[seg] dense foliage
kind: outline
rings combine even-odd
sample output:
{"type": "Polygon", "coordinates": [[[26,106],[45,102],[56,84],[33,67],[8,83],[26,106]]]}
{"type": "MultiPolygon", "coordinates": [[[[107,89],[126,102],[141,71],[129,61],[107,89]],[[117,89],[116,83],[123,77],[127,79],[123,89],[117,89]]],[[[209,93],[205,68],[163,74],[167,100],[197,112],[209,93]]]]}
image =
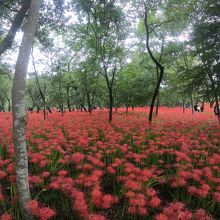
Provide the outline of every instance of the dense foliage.
{"type": "Polygon", "coordinates": [[[203,220],[220,219],[220,155],[220,126],[220,100],[220,2],[216,0],[9,0],[0,0],[0,169],[0,220],[60,219],[109,220],[131,219],[182,220],[203,220]]]}

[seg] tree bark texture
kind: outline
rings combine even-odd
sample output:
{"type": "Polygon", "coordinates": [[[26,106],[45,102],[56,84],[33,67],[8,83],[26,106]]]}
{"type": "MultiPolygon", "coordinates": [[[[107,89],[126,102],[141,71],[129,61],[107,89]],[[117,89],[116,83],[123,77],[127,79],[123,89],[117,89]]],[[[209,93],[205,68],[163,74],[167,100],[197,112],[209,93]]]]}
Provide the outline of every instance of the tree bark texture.
{"type": "Polygon", "coordinates": [[[29,211],[27,207],[27,203],[30,199],[30,193],[28,179],[28,163],[26,143],[25,133],[27,121],[27,116],[25,110],[25,103],[24,98],[25,94],[26,78],[27,71],[30,54],[36,29],[41,1],[32,0],[31,2],[30,9],[24,29],[24,33],[19,51],[19,53],[16,64],[12,92],[12,100],[13,122],[13,137],[15,152],[16,179],[19,201],[23,217],[22,219],[31,219],[29,211]]]}

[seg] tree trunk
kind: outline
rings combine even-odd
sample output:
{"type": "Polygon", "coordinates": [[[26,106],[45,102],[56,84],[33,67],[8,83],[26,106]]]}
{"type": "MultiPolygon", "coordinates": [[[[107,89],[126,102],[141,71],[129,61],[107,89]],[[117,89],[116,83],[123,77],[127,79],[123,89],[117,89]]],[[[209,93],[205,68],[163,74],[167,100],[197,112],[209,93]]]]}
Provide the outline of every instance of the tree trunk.
{"type": "Polygon", "coordinates": [[[32,0],[31,3],[30,10],[28,14],[27,21],[24,28],[24,33],[19,51],[19,53],[16,64],[12,92],[12,99],[13,121],[13,137],[15,152],[15,160],[16,178],[18,194],[19,202],[23,217],[22,219],[31,219],[31,215],[27,207],[27,203],[30,199],[30,193],[28,179],[28,163],[26,143],[25,133],[27,121],[27,116],[25,110],[25,102],[24,98],[25,94],[26,78],[27,71],[30,54],[38,18],[41,0],[37,1],[32,0]]]}
{"type": "Polygon", "coordinates": [[[87,92],[87,100],[88,110],[91,116],[92,112],[92,107],[90,99],[90,95],[88,91],[87,92]]]}
{"type": "Polygon", "coordinates": [[[111,89],[109,89],[109,123],[113,122],[112,121],[113,115],[113,94],[111,89]]]}
{"type": "Polygon", "coordinates": [[[160,75],[158,80],[157,83],[152,99],[150,107],[150,110],[148,120],[150,123],[152,122],[153,112],[154,107],[156,98],[159,92],[161,81],[162,83],[162,80],[164,72],[164,67],[162,66],[160,70],[160,75]]]}
{"type": "Polygon", "coordinates": [[[126,116],[128,113],[129,106],[127,105],[126,105],[126,116]]]}
{"type": "Polygon", "coordinates": [[[191,94],[191,102],[192,110],[192,114],[194,114],[194,107],[193,96],[191,94]]]}
{"type": "Polygon", "coordinates": [[[43,110],[44,116],[44,120],[47,118],[48,114],[46,110],[46,84],[44,84],[44,95],[43,93],[44,101],[43,99],[44,103],[43,101],[44,105],[43,110]]]}
{"type": "Polygon", "coordinates": [[[185,113],[185,101],[183,96],[182,98],[182,103],[183,113],[185,113]]]}
{"type": "Polygon", "coordinates": [[[37,107],[37,113],[41,112],[40,111],[40,107],[38,105],[37,107]]]}
{"type": "Polygon", "coordinates": [[[61,102],[59,105],[59,110],[60,108],[59,112],[60,111],[62,116],[64,116],[64,111],[63,104],[61,102]]]}
{"type": "Polygon", "coordinates": [[[217,110],[217,114],[219,122],[220,124],[220,110],[218,96],[218,89],[217,84],[216,86],[214,79],[213,81],[212,75],[209,71],[208,74],[208,75],[211,82],[212,88],[214,91],[214,95],[215,105],[217,110]]]}
{"type": "Polygon", "coordinates": [[[71,111],[70,99],[69,94],[69,89],[70,87],[68,85],[67,90],[67,106],[70,113],[71,111]]]}
{"type": "MultiPolygon", "coordinates": [[[[44,121],[46,118],[46,101],[45,92],[44,94],[41,88],[40,82],[39,82],[37,70],[35,64],[33,53],[33,49],[32,51],[32,62],[34,69],[34,73],[36,80],[38,88],[41,98],[43,102],[43,111],[44,121]]],[[[46,92],[46,89],[45,90],[46,92]]]]}
{"type": "Polygon", "coordinates": [[[9,48],[11,47],[15,37],[16,33],[20,27],[23,21],[27,11],[29,9],[31,0],[23,0],[21,8],[15,16],[14,20],[13,21],[9,31],[5,38],[1,41],[0,46],[0,56],[9,48]]]}
{"type": "Polygon", "coordinates": [[[43,111],[44,121],[46,118],[46,108],[44,104],[43,111]]]}
{"type": "Polygon", "coordinates": [[[158,92],[156,106],[156,116],[158,116],[159,108],[160,99],[159,98],[159,90],[158,92]]]}
{"type": "Polygon", "coordinates": [[[81,112],[84,110],[86,113],[87,111],[87,110],[83,103],[80,104],[81,112]]]}
{"type": "Polygon", "coordinates": [[[67,104],[69,112],[73,111],[71,110],[70,101],[68,97],[67,104]]]}
{"type": "Polygon", "coordinates": [[[5,112],[5,106],[4,108],[5,104],[3,100],[1,100],[1,106],[0,106],[3,112],[5,112]]]}
{"type": "Polygon", "coordinates": [[[218,119],[218,120],[220,124],[220,107],[219,106],[218,93],[216,89],[215,94],[215,101],[216,105],[215,103],[216,106],[218,119]]]}
{"type": "MultiPolygon", "coordinates": [[[[159,92],[158,90],[158,92],[156,104],[156,116],[158,116],[159,108],[160,97],[158,96],[160,95],[159,92]]],[[[157,82],[159,79],[159,69],[157,65],[156,69],[157,75],[157,82]]],[[[161,60],[162,56],[160,56],[159,63],[161,60]]]]}
{"type": "Polygon", "coordinates": [[[52,114],[52,112],[49,106],[46,107],[50,114],[52,114]]]}
{"type": "Polygon", "coordinates": [[[144,4],[145,9],[144,18],[144,22],[146,34],[146,47],[149,54],[153,62],[155,63],[157,72],[157,82],[151,102],[150,106],[150,110],[149,114],[148,121],[150,124],[152,122],[154,105],[155,105],[155,101],[159,93],[160,87],[160,85],[162,81],[164,73],[164,67],[165,66],[161,65],[161,61],[163,52],[164,43],[164,39],[163,38],[161,52],[160,56],[159,61],[156,59],[152,52],[150,48],[150,42],[149,44],[150,39],[150,35],[148,21],[148,9],[146,4],[144,4]]]}
{"type": "Polygon", "coordinates": [[[214,104],[215,100],[213,99],[211,100],[210,101],[210,108],[212,108],[214,104]]]}
{"type": "Polygon", "coordinates": [[[205,108],[205,101],[203,97],[203,99],[201,108],[201,112],[204,112],[205,108]]]}
{"type": "Polygon", "coordinates": [[[8,103],[8,112],[12,111],[11,110],[11,105],[10,98],[9,98],[6,96],[8,103]]]}

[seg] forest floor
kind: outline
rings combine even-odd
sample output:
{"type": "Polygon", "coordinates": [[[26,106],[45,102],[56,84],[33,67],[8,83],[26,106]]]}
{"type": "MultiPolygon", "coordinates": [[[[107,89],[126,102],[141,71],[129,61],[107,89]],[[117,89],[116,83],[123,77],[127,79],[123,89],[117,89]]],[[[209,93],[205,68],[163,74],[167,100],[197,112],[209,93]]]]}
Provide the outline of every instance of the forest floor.
{"type": "MultiPolygon", "coordinates": [[[[129,220],[154,219],[158,220],[203,219],[220,219],[220,126],[212,111],[208,107],[204,113],[196,112],[193,116],[189,108],[184,115],[181,108],[160,108],[159,115],[152,124],[147,124],[147,115],[148,109],[136,107],[135,111],[130,111],[126,116],[124,108],[114,112],[112,124],[108,124],[108,112],[104,110],[95,110],[92,115],[85,112],[66,112],[64,116],[57,112],[49,115],[48,119],[43,120],[43,114],[29,113],[27,131],[26,135],[29,161],[29,178],[32,200],[29,204],[30,209],[37,219],[69,219],[102,220],[106,219],[113,220],[129,220]]],[[[17,200],[14,165],[14,150],[12,142],[12,119],[10,113],[0,113],[0,220],[12,219],[21,219],[17,200]]]]}

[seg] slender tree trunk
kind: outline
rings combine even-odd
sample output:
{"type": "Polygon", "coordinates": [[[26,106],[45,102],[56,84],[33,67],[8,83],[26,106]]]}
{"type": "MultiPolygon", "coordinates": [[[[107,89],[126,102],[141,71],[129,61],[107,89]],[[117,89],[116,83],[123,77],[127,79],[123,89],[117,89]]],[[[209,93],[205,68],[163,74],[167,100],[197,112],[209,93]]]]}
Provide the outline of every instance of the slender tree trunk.
{"type": "Polygon", "coordinates": [[[92,112],[92,107],[90,99],[90,95],[88,91],[87,92],[87,100],[88,110],[91,116],[92,112]]]}
{"type": "Polygon", "coordinates": [[[145,10],[144,18],[144,22],[146,34],[146,47],[149,54],[153,62],[155,63],[157,72],[157,83],[154,92],[151,102],[150,106],[150,110],[149,114],[148,121],[150,124],[152,122],[154,105],[155,105],[155,101],[159,93],[160,87],[160,85],[162,81],[164,73],[164,67],[165,66],[161,65],[161,61],[163,52],[164,43],[164,39],[163,38],[161,52],[159,60],[156,59],[151,50],[149,40],[150,42],[150,34],[148,22],[148,9],[146,4],[144,4],[145,10]]]}
{"type": "Polygon", "coordinates": [[[43,112],[44,120],[46,119],[46,106],[44,104],[43,108],[43,112]]]}
{"type": "Polygon", "coordinates": [[[67,104],[69,112],[73,111],[71,110],[70,101],[68,97],[67,104]]]}
{"type": "Polygon", "coordinates": [[[203,97],[203,99],[201,108],[201,112],[204,112],[205,108],[205,101],[203,97]]]}
{"type": "Polygon", "coordinates": [[[70,113],[71,111],[70,99],[69,94],[69,89],[70,87],[68,85],[67,90],[67,106],[70,113]]]}
{"type": "Polygon", "coordinates": [[[64,116],[64,111],[63,100],[61,96],[63,95],[60,93],[60,101],[59,106],[62,116],[64,116]]]}
{"type": "Polygon", "coordinates": [[[83,103],[81,103],[80,107],[82,113],[83,109],[86,113],[87,111],[87,110],[83,103]]]}
{"type": "Polygon", "coordinates": [[[184,96],[182,96],[182,103],[183,113],[185,113],[185,103],[184,96]]]}
{"type": "MultiPolygon", "coordinates": [[[[42,91],[38,76],[37,70],[35,64],[33,53],[33,49],[32,52],[32,62],[34,69],[34,73],[36,80],[38,88],[41,98],[43,102],[43,115],[45,121],[46,118],[46,98],[45,93],[42,92],[44,91],[42,91]]],[[[45,90],[46,92],[46,89],[45,90]]]]}
{"type": "Polygon", "coordinates": [[[13,83],[12,96],[13,124],[13,137],[15,152],[15,160],[16,178],[18,194],[19,202],[23,217],[22,219],[28,220],[32,218],[27,207],[27,203],[30,199],[30,193],[28,179],[28,163],[26,143],[25,133],[27,121],[27,116],[25,110],[25,102],[24,98],[25,94],[26,78],[27,71],[30,54],[38,18],[41,1],[32,0],[31,3],[30,10],[28,14],[27,21],[24,28],[24,33],[19,51],[18,60],[17,58],[13,83]]]}
{"type": "MultiPolygon", "coordinates": [[[[111,80],[108,76],[108,66],[104,65],[103,64],[104,68],[104,75],[106,80],[109,96],[109,123],[111,123],[113,118],[113,101],[114,103],[113,92],[114,84],[115,76],[117,68],[116,64],[115,64],[113,69],[112,71],[112,75],[111,80]]],[[[104,61],[103,59],[103,63],[105,63],[104,61]]]]}
{"type": "Polygon", "coordinates": [[[191,93],[191,102],[192,110],[192,114],[194,114],[194,106],[193,97],[191,93]]]}
{"type": "Polygon", "coordinates": [[[52,112],[49,106],[46,107],[50,114],[52,114],[52,112]]]}
{"type": "MultiPolygon", "coordinates": [[[[59,81],[58,82],[59,99],[58,102],[60,103],[58,103],[60,111],[63,117],[64,115],[64,104],[62,91],[61,89],[62,77],[61,72],[62,74],[60,66],[58,64],[57,69],[57,77],[60,77],[56,79],[59,81]]],[[[52,64],[52,61],[51,62],[52,64]]],[[[55,87],[54,88],[55,90],[55,87]]]]}
{"type": "Polygon", "coordinates": [[[129,106],[127,105],[126,105],[126,116],[128,113],[129,106]]]}
{"type": "Polygon", "coordinates": [[[37,107],[37,113],[41,112],[40,111],[40,107],[38,105],[37,107]]]}
{"type": "MultiPolygon", "coordinates": [[[[158,91],[157,99],[156,104],[156,116],[158,116],[159,108],[160,98],[160,94],[159,93],[161,92],[158,91]]],[[[159,79],[159,69],[157,65],[156,69],[157,75],[157,82],[159,79]]],[[[160,55],[160,59],[159,62],[160,62],[162,57],[160,55]]]]}
{"type": "Polygon", "coordinates": [[[113,115],[113,95],[111,87],[109,90],[109,123],[113,122],[112,121],[113,115]]]}
{"type": "Polygon", "coordinates": [[[62,103],[61,110],[62,116],[64,116],[64,107],[62,103]]]}
{"type": "Polygon", "coordinates": [[[3,100],[1,100],[1,108],[4,113],[5,111],[5,106],[4,108],[5,104],[3,100]]]}
{"type": "Polygon", "coordinates": [[[60,100],[60,108],[62,115],[63,117],[64,115],[64,105],[62,96],[61,85],[60,84],[62,83],[59,82],[59,92],[60,98],[59,96],[60,100]]]}
{"type": "Polygon", "coordinates": [[[160,99],[159,96],[160,98],[159,94],[159,90],[158,92],[156,106],[156,116],[158,116],[159,108],[160,99]]]}
{"type": "Polygon", "coordinates": [[[212,108],[214,104],[215,100],[213,99],[211,99],[210,102],[210,108],[212,108]]]}
{"type": "Polygon", "coordinates": [[[11,110],[11,106],[10,97],[9,99],[7,95],[6,98],[8,102],[8,112],[12,111],[11,110]]]}
{"type": "Polygon", "coordinates": [[[158,79],[156,87],[152,98],[150,106],[150,110],[148,120],[151,124],[153,116],[153,111],[155,103],[155,101],[159,92],[161,82],[162,82],[164,72],[164,68],[165,67],[161,66],[159,79],[158,79]]]}
{"type": "Polygon", "coordinates": [[[8,112],[10,112],[11,111],[11,107],[10,98],[8,101],[8,112]]]}
{"type": "MultiPolygon", "coordinates": [[[[91,99],[91,106],[92,110],[93,110],[95,106],[94,105],[95,98],[96,94],[97,86],[97,82],[96,85],[93,91],[91,99]]],[[[97,81],[99,77],[98,75],[97,79],[97,81]]],[[[96,108],[95,107],[95,109],[96,109],[96,108]]]]}
{"type": "Polygon", "coordinates": [[[48,114],[46,110],[46,98],[45,100],[46,96],[46,84],[44,84],[44,89],[43,98],[44,96],[43,103],[44,104],[43,108],[44,120],[47,118],[48,114]]]}
{"type": "Polygon", "coordinates": [[[212,85],[212,89],[214,90],[214,98],[215,102],[214,100],[217,110],[217,114],[219,122],[220,124],[220,109],[219,104],[218,93],[218,89],[217,85],[216,85],[214,80],[213,79],[212,75],[209,71],[208,74],[208,75],[212,85]]]}
{"type": "Polygon", "coordinates": [[[215,94],[215,101],[216,105],[215,103],[216,106],[218,119],[218,120],[220,124],[220,110],[218,96],[218,92],[216,89],[215,94]]]}
{"type": "Polygon", "coordinates": [[[111,123],[113,118],[113,100],[114,102],[113,97],[113,86],[115,71],[114,72],[113,77],[110,84],[107,74],[107,70],[105,70],[105,77],[108,89],[109,101],[109,107],[108,105],[109,109],[109,123],[111,123]]]}
{"type": "Polygon", "coordinates": [[[1,111],[4,112],[6,111],[4,109],[1,105],[0,107],[1,111]]]}

